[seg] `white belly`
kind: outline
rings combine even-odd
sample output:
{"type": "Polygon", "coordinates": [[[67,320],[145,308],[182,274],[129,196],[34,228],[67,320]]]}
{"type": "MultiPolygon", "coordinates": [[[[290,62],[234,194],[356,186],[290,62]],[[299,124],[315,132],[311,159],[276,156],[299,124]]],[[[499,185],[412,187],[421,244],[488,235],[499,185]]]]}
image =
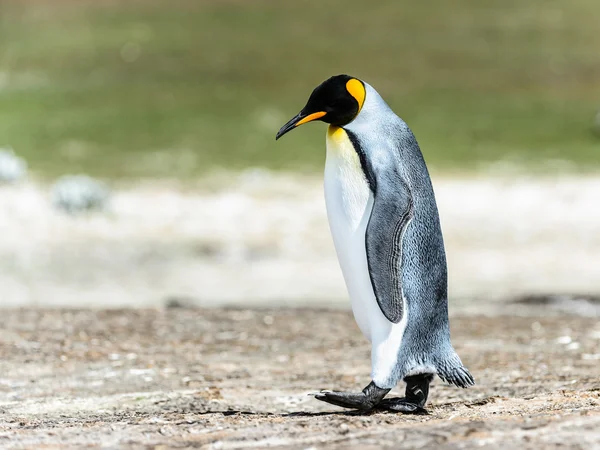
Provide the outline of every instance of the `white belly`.
{"type": "Polygon", "coordinates": [[[362,332],[372,344],[372,353],[373,379],[379,387],[393,386],[398,380],[391,380],[406,323],[406,317],[398,324],[393,324],[386,319],[380,309],[375,296],[369,274],[366,252],[365,235],[374,199],[362,170],[359,158],[343,129],[331,126],[327,136],[327,151],[324,187],[328,219],[338,258],[350,298],[355,319],[362,332]]]}
{"type": "Polygon", "coordinates": [[[374,306],[378,308],[368,273],[365,243],[365,233],[373,202],[373,197],[361,168],[359,159],[344,131],[338,128],[337,134],[328,133],[324,186],[328,219],[337,254],[351,300],[354,316],[363,334],[371,341],[371,323],[375,316],[374,306]]]}

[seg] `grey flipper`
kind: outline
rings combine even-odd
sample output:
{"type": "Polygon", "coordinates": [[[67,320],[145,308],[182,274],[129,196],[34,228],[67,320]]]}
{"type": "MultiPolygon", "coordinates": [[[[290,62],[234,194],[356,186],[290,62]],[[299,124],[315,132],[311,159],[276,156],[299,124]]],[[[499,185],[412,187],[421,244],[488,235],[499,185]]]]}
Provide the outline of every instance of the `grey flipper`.
{"type": "Polygon", "coordinates": [[[387,180],[376,180],[376,174],[372,173],[371,178],[374,191],[374,201],[366,232],[366,250],[370,276],[377,302],[384,316],[392,323],[399,323],[404,315],[404,306],[401,277],[402,271],[402,237],[413,215],[413,201],[407,185],[396,173],[387,174],[387,180]]]}
{"type": "Polygon", "coordinates": [[[400,171],[400,166],[395,154],[383,151],[376,155],[367,156],[356,134],[345,128],[347,134],[359,156],[360,161],[374,199],[365,237],[368,268],[376,300],[384,316],[392,323],[400,323],[405,313],[402,287],[403,243],[403,235],[413,216],[414,202],[409,188],[400,171]]]}
{"type": "Polygon", "coordinates": [[[435,198],[431,181],[416,139],[406,124],[394,115],[387,118],[390,122],[397,121],[394,127],[383,126],[375,133],[365,134],[358,124],[355,129],[362,131],[361,139],[352,129],[344,128],[359,156],[362,167],[374,197],[371,215],[366,232],[366,244],[367,262],[376,299],[384,317],[397,324],[406,315],[408,319],[398,354],[397,364],[386,385],[410,375],[435,373],[445,381],[460,387],[467,387],[474,384],[473,378],[456,353],[450,341],[447,301],[447,269],[444,245],[435,198]]]}

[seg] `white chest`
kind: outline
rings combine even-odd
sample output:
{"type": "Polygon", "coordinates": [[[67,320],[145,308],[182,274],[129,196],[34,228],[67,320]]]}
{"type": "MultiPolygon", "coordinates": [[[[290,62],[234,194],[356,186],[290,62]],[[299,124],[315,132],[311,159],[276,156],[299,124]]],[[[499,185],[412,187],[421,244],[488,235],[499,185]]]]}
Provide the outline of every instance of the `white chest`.
{"type": "Polygon", "coordinates": [[[324,188],[328,219],[340,266],[342,270],[352,305],[353,312],[360,329],[367,338],[371,339],[373,316],[379,314],[370,279],[366,254],[365,235],[373,202],[373,197],[361,167],[359,158],[344,130],[339,128],[330,127],[327,137],[327,153],[324,188]]]}
{"type": "Polygon", "coordinates": [[[335,241],[337,233],[354,234],[360,229],[364,218],[370,214],[369,200],[372,195],[362,169],[358,155],[344,130],[337,127],[330,127],[327,136],[327,152],[325,172],[325,194],[328,216],[335,241]]]}

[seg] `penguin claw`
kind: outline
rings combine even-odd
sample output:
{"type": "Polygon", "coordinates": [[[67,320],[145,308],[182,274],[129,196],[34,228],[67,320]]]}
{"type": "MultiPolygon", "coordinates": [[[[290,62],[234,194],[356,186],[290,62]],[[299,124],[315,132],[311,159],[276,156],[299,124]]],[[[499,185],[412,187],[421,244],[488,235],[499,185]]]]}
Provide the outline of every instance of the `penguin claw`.
{"type": "Polygon", "coordinates": [[[379,403],[389,391],[391,389],[384,389],[377,387],[372,381],[368,386],[364,388],[362,392],[344,392],[324,390],[314,396],[316,399],[322,401],[341,407],[355,409],[362,411],[369,411],[379,403]]]}
{"type": "Polygon", "coordinates": [[[315,399],[341,407],[353,409],[358,409],[362,410],[371,409],[372,407],[363,393],[354,393],[331,391],[322,391],[315,395],[315,399]]]}
{"type": "Polygon", "coordinates": [[[420,405],[410,402],[405,398],[401,398],[397,397],[393,398],[385,399],[378,404],[376,409],[379,409],[394,412],[399,412],[404,414],[408,414],[429,415],[428,411],[420,405]]]}
{"type": "Polygon", "coordinates": [[[324,394],[325,393],[332,392],[334,391],[326,390],[319,390],[321,391],[310,392],[306,394],[306,395],[314,397],[324,394]]]}

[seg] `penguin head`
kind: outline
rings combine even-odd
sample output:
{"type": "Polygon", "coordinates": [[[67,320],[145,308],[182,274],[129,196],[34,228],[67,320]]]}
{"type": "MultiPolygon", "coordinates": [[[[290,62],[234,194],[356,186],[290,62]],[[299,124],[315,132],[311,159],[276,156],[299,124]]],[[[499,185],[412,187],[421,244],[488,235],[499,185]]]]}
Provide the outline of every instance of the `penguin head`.
{"type": "Polygon", "coordinates": [[[305,107],[294,117],[283,126],[276,135],[277,139],[302,124],[318,120],[337,126],[343,126],[354,120],[363,106],[366,95],[365,85],[361,80],[347,75],[337,75],[326,80],[314,89],[305,107]]]}

